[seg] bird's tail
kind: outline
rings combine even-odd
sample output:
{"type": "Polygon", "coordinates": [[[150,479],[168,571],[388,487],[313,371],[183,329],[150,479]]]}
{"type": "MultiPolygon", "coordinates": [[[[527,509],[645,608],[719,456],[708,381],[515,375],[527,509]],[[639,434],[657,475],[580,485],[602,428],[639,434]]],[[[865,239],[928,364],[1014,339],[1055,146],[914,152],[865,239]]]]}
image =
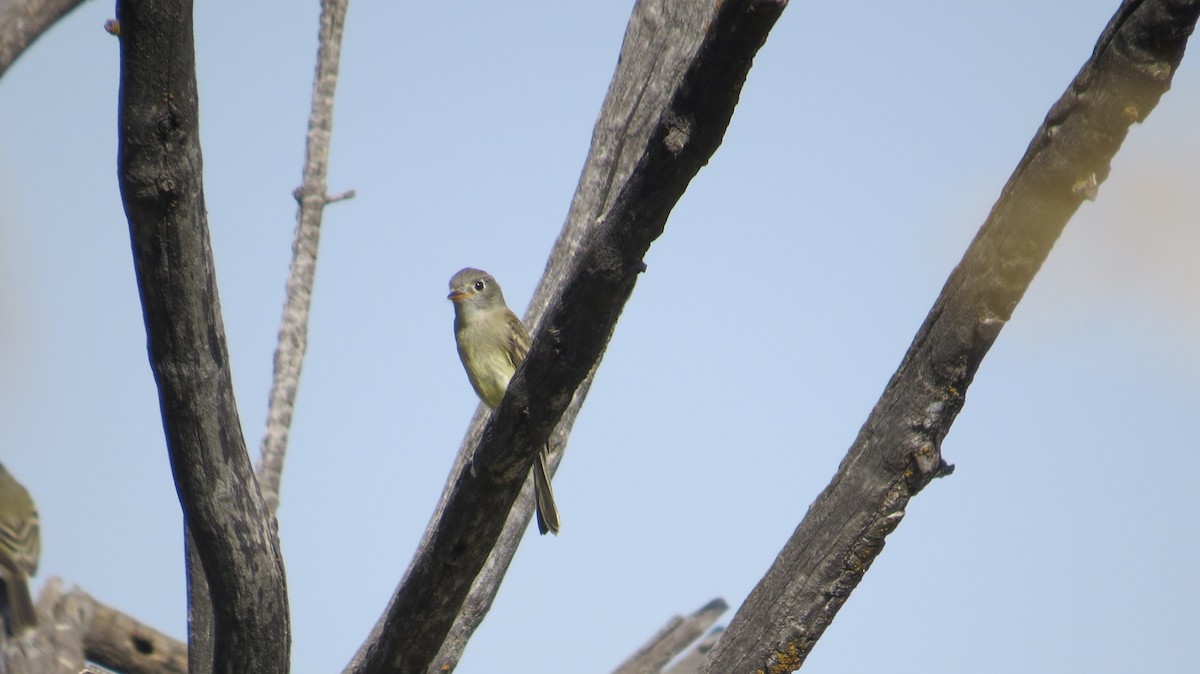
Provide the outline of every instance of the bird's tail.
{"type": "Polygon", "coordinates": [[[543,535],[549,532],[558,535],[560,527],[559,518],[547,469],[548,448],[544,448],[539,454],[533,468],[536,514],[539,531],[543,535]]]}

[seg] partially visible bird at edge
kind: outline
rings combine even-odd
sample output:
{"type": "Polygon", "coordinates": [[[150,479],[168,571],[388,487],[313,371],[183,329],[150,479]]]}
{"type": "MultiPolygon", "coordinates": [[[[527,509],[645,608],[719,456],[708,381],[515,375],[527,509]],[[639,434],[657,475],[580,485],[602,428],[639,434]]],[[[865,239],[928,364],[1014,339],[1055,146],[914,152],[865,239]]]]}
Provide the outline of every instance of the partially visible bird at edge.
{"type": "Polygon", "coordinates": [[[28,491],[0,463],[0,583],[0,613],[3,617],[7,632],[11,635],[19,635],[26,630],[36,627],[37,619],[27,580],[36,573],[40,554],[40,535],[38,515],[33,501],[28,491]]]}

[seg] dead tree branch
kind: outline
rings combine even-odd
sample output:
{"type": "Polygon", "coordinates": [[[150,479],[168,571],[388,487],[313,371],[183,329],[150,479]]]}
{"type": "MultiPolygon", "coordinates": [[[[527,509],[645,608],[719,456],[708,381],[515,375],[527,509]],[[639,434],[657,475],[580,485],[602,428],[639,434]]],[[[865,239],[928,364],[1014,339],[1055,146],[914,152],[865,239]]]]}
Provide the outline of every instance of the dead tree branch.
{"type": "Polygon", "coordinates": [[[313,288],[323,209],[331,201],[353,197],[352,190],[334,198],[327,197],[327,168],[332,125],[333,104],[339,70],[341,41],[349,0],[323,0],[320,20],[319,43],[307,135],[306,152],[302,184],[295,192],[298,203],[297,220],[285,302],[274,358],[274,375],[270,393],[266,429],[260,445],[260,457],[256,472],[264,500],[272,514],[277,510],[282,469],[307,342],[309,313],[313,288]]]}
{"type": "Polygon", "coordinates": [[[151,366],[158,389],[168,452],[189,535],[211,598],[212,624],[212,672],[288,672],[290,648],[289,614],[283,566],[273,523],[257,487],[244,442],[233,393],[203,199],[191,3],[186,0],[118,0],[117,17],[121,27],[118,170],[121,193],[129,223],[136,277],[146,326],[151,366]]]}
{"type": "Polygon", "coordinates": [[[0,0],[0,78],[25,50],[56,22],[82,3],[82,0],[0,0]]]}
{"type": "Polygon", "coordinates": [[[665,625],[645,644],[615,670],[613,674],[658,674],[668,662],[678,655],[704,634],[728,608],[728,604],[722,599],[715,599],[688,617],[675,616],[665,625]]]}
{"type": "Polygon", "coordinates": [[[663,670],[663,674],[694,674],[699,671],[706,661],[709,654],[719,640],[724,631],[724,627],[717,627],[711,631],[690,650],[669,667],[663,670]]]}
{"type": "Polygon", "coordinates": [[[83,636],[83,648],[87,660],[124,674],[188,674],[188,658],[187,645],[140,622],[98,601],[76,588],[70,593],[77,595],[89,606],[91,616],[83,636]]]}
{"type": "Polygon", "coordinates": [[[984,224],[947,283],[829,486],[820,494],[763,579],[747,599],[714,650],[704,672],[792,671],[798,668],[879,553],[888,534],[901,522],[909,499],[934,479],[950,470],[941,455],[941,443],[960,409],[973,376],[1066,224],[1084,198],[1093,198],[1131,124],[1144,120],[1170,85],[1200,11],[1200,1],[1132,0],[1124,3],[1103,33],[1092,56],[1048,114],[984,224]]]}
{"type": "Polygon", "coordinates": [[[0,633],[0,670],[12,674],[76,674],[85,660],[125,674],[187,674],[187,646],[98,601],[77,587],[65,592],[61,578],[53,577],[47,581],[35,606],[40,620],[37,628],[18,637],[7,639],[0,633]]]}

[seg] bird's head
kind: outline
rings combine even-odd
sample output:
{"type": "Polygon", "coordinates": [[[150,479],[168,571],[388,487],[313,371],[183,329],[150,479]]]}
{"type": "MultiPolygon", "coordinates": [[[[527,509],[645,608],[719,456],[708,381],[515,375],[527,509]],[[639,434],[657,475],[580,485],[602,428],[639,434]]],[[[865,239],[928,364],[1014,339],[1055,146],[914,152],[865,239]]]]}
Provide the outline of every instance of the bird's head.
{"type": "Polygon", "coordinates": [[[457,309],[486,309],[499,306],[506,306],[500,286],[492,276],[484,271],[472,268],[464,268],[455,274],[449,282],[450,294],[446,297],[454,303],[457,309]]]}

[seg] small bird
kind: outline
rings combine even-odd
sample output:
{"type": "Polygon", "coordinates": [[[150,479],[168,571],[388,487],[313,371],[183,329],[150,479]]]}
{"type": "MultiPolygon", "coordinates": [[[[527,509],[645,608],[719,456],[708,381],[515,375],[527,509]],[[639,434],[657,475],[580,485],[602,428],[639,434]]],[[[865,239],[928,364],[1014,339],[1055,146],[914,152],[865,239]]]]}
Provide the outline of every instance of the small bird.
{"type": "MultiPolygon", "coordinates": [[[[519,318],[509,310],[497,281],[489,273],[473,268],[465,268],[456,273],[449,282],[450,292],[448,296],[455,308],[454,326],[458,352],[472,386],[484,404],[493,409],[500,405],[514,371],[524,360],[530,347],[530,338],[519,318]]],[[[537,521],[540,534],[559,533],[559,518],[546,466],[548,447],[540,452],[533,468],[537,521]]]]}
{"type": "Polygon", "coordinates": [[[3,594],[0,598],[0,611],[3,615],[8,633],[15,635],[36,626],[37,620],[28,585],[28,578],[36,573],[40,552],[40,539],[38,515],[34,503],[27,490],[0,463],[0,580],[3,584],[3,594]]]}

